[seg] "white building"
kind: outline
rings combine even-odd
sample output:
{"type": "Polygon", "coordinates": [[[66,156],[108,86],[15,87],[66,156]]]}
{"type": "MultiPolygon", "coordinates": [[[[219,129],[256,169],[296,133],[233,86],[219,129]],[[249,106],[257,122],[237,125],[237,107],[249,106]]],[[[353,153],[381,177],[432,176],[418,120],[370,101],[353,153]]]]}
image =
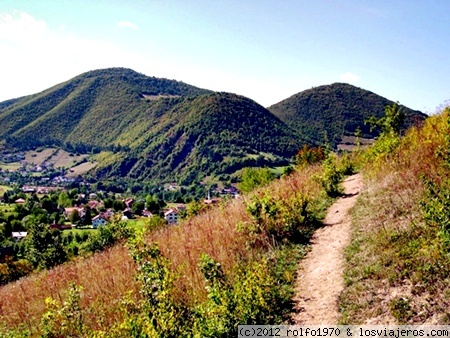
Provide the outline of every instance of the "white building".
{"type": "Polygon", "coordinates": [[[168,224],[176,224],[178,221],[178,212],[172,209],[168,209],[164,214],[164,218],[168,224]]]}
{"type": "Polygon", "coordinates": [[[92,220],[92,224],[94,229],[98,228],[100,226],[105,226],[107,224],[107,220],[103,217],[100,215],[96,215],[92,220]]]}

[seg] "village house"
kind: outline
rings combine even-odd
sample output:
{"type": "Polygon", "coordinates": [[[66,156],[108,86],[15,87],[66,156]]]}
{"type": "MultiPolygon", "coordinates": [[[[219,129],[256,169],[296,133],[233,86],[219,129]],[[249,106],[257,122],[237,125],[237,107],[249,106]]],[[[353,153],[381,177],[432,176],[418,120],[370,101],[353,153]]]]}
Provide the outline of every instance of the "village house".
{"type": "Polygon", "coordinates": [[[17,241],[21,240],[27,236],[27,232],[12,232],[12,238],[17,241]]]}
{"type": "Polygon", "coordinates": [[[84,217],[85,213],[85,211],[84,207],[81,207],[75,206],[73,207],[68,207],[64,208],[64,213],[63,213],[66,218],[70,217],[70,216],[73,212],[75,210],[77,211],[80,217],[84,217]]]}
{"type": "Polygon", "coordinates": [[[98,209],[102,204],[101,202],[94,200],[92,200],[87,203],[87,206],[88,204],[89,208],[94,209],[98,209]]]}
{"type": "Polygon", "coordinates": [[[176,208],[178,211],[185,211],[186,209],[186,205],[184,204],[178,204],[176,208]]]}
{"type": "Polygon", "coordinates": [[[168,209],[164,214],[164,218],[168,224],[176,224],[178,221],[178,212],[173,209],[168,209]]]}
{"type": "Polygon", "coordinates": [[[101,214],[100,214],[96,216],[92,219],[92,224],[94,229],[96,229],[100,226],[105,226],[107,224],[107,220],[105,216],[101,214]]]}
{"type": "Polygon", "coordinates": [[[154,215],[149,211],[147,210],[143,210],[142,212],[142,216],[145,217],[151,217],[154,215]]]}
{"type": "Polygon", "coordinates": [[[133,214],[132,209],[128,208],[126,208],[126,209],[122,211],[122,220],[126,220],[131,219],[133,218],[133,214]]]}
{"type": "Polygon", "coordinates": [[[37,190],[33,187],[29,186],[23,186],[21,190],[25,193],[33,193],[37,190]]]}
{"type": "Polygon", "coordinates": [[[124,204],[125,204],[127,209],[131,209],[134,202],[134,200],[135,199],[129,198],[125,200],[124,199],[124,204]]]}

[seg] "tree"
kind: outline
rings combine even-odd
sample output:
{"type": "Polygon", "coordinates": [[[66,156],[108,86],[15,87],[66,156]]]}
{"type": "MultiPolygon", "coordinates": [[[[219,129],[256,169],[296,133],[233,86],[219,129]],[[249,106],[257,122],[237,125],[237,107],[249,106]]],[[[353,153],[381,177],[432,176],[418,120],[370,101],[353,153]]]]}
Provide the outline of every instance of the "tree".
{"type": "Polygon", "coordinates": [[[372,116],[367,120],[366,119],[365,123],[370,125],[370,131],[377,127],[381,129],[381,133],[385,135],[390,135],[394,136],[400,134],[401,126],[403,125],[405,118],[405,114],[403,110],[399,106],[397,102],[385,107],[385,115],[382,117],[377,119],[376,117],[372,116]]]}
{"type": "Polygon", "coordinates": [[[257,187],[266,185],[273,180],[275,176],[272,171],[268,168],[254,168],[248,167],[250,168],[244,168],[243,172],[241,176],[240,181],[238,184],[238,189],[245,193],[249,192],[257,187]]]}
{"type": "Polygon", "coordinates": [[[26,239],[26,257],[36,268],[49,268],[62,263],[66,261],[67,255],[62,244],[61,231],[50,231],[50,227],[42,223],[35,223],[30,225],[26,239]]]}
{"type": "Polygon", "coordinates": [[[59,195],[58,200],[58,207],[63,208],[71,206],[71,201],[69,197],[65,192],[61,192],[59,195]]]}
{"type": "Polygon", "coordinates": [[[69,221],[73,224],[77,225],[81,220],[81,218],[79,214],[78,210],[74,209],[71,213],[69,217],[69,221]]]}
{"type": "Polygon", "coordinates": [[[145,202],[141,200],[137,201],[135,201],[132,206],[133,213],[136,215],[141,215],[143,210],[144,210],[145,206],[145,202]]]}
{"type": "Polygon", "coordinates": [[[91,209],[89,207],[85,207],[85,214],[83,218],[83,225],[91,225],[92,223],[92,218],[91,209]]]}
{"type": "Polygon", "coordinates": [[[164,201],[160,199],[155,195],[147,195],[145,199],[145,202],[147,210],[148,210],[154,214],[159,212],[159,211],[163,206],[164,208],[165,203],[164,201]]]}

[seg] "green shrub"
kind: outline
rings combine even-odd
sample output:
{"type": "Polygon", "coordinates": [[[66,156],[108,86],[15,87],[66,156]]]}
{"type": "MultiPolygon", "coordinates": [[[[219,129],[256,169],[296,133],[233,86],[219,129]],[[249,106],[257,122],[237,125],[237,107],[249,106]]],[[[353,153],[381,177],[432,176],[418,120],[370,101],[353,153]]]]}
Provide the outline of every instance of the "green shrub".
{"type": "Polygon", "coordinates": [[[64,337],[83,337],[86,330],[83,324],[83,314],[80,306],[81,292],[82,288],[72,283],[67,291],[65,300],[62,305],[59,305],[57,301],[51,298],[46,298],[47,311],[42,318],[43,337],[49,338],[64,337]]]}
{"type": "Polygon", "coordinates": [[[321,176],[317,177],[325,192],[329,197],[339,197],[342,193],[342,188],[340,185],[343,177],[343,173],[338,169],[336,162],[336,157],[330,152],[327,157],[323,163],[323,172],[321,176]]]}
{"type": "Polygon", "coordinates": [[[251,201],[247,205],[247,210],[254,222],[251,224],[240,224],[241,230],[245,230],[250,239],[257,240],[256,235],[262,235],[277,241],[284,241],[305,242],[312,231],[311,222],[313,219],[308,209],[309,201],[307,197],[298,192],[293,194],[287,199],[282,199],[274,197],[267,191],[252,197],[251,201]]]}

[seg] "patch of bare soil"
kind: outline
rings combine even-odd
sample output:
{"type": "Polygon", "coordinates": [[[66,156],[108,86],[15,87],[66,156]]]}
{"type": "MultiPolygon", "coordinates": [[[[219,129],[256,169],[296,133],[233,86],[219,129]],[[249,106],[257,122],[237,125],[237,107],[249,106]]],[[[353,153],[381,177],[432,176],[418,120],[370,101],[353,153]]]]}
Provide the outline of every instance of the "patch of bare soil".
{"type": "Polygon", "coordinates": [[[329,209],[324,222],[324,226],[316,231],[311,241],[311,250],[302,262],[298,272],[294,299],[295,305],[295,312],[292,316],[292,323],[297,325],[336,324],[339,317],[339,312],[337,307],[338,297],[344,286],[343,277],[344,263],[343,250],[349,243],[351,230],[350,226],[351,222],[349,211],[355,205],[357,197],[363,186],[362,177],[357,174],[347,178],[343,183],[345,195],[337,200],[329,209]]]}

